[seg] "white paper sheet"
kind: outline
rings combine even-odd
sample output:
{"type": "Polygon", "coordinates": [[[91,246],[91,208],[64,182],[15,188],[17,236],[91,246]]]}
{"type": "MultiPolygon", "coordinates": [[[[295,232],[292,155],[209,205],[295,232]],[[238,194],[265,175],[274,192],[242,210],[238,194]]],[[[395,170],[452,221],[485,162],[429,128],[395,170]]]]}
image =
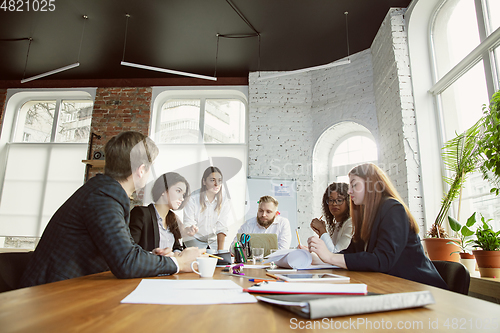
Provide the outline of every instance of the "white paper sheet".
{"type": "Polygon", "coordinates": [[[243,289],[233,281],[227,280],[161,280],[143,279],[134,291],[122,300],[121,303],[154,304],[187,305],[216,304],[253,303],[257,302],[255,297],[243,291],[243,289]]]}
{"type": "Polygon", "coordinates": [[[308,267],[312,264],[312,256],[308,251],[300,249],[287,249],[289,250],[282,249],[284,250],[279,250],[268,256],[264,263],[274,262],[277,266],[287,268],[293,268],[298,269],[308,267]]]}

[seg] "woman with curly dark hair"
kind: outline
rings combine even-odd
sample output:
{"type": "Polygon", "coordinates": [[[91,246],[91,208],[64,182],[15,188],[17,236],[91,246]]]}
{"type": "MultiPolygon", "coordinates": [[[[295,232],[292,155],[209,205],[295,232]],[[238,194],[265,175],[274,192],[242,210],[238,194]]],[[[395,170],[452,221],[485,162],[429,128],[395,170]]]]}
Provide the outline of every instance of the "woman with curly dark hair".
{"type": "Polygon", "coordinates": [[[349,186],[345,183],[331,183],[324,192],[322,203],[323,216],[325,217],[326,221],[316,218],[311,221],[311,227],[325,243],[330,252],[336,253],[348,247],[351,241],[353,228],[350,216],[350,198],[348,192],[349,186]]]}

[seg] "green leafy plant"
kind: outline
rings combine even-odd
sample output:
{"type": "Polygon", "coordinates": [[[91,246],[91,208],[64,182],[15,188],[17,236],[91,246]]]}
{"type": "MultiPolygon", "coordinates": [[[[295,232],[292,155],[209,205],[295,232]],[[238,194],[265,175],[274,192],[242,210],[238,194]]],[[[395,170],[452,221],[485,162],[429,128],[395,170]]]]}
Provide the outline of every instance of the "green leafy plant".
{"type": "Polygon", "coordinates": [[[459,240],[452,240],[446,244],[455,244],[460,247],[461,251],[456,251],[451,253],[467,253],[468,251],[469,245],[475,241],[471,238],[474,234],[474,231],[468,229],[473,226],[476,222],[476,212],[474,212],[468,219],[465,225],[462,226],[459,221],[454,218],[449,216],[448,219],[451,229],[456,232],[459,236],[459,240]]]}
{"type": "Polygon", "coordinates": [[[481,150],[478,144],[481,134],[482,121],[480,120],[470,128],[444,144],[442,154],[442,158],[446,168],[452,173],[452,177],[444,177],[445,182],[449,185],[449,190],[443,197],[440,210],[431,228],[428,233],[429,237],[446,238],[447,235],[442,225],[446,218],[451,205],[455,199],[459,198],[458,211],[458,216],[460,216],[461,196],[463,186],[469,173],[477,170],[480,166],[482,161],[481,154],[481,150]]]}
{"type": "Polygon", "coordinates": [[[475,233],[477,239],[473,241],[473,247],[480,248],[485,251],[496,251],[500,250],[500,231],[494,232],[488,222],[492,219],[486,221],[483,216],[481,218],[482,222],[482,226],[477,229],[475,233]]]}
{"type": "Polygon", "coordinates": [[[481,150],[485,157],[485,161],[480,168],[484,179],[489,181],[493,186],[490,192],[499,195],[500,189],[500,91],[497,91],[492,97],[489,108],[485,105],[483,107],[483,116],[482,121],[484,133],[479,143],[481,150]]]}

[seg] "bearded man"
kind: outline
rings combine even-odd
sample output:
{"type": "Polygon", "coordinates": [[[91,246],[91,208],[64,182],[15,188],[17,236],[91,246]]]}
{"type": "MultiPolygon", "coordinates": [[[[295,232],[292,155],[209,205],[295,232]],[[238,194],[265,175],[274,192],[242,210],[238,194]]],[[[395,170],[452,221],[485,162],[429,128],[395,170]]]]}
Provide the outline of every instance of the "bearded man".
{"type": "MultiPolygon", "coordinates": [[[[278,208],[278,202],[273,196],[264,196],[259,199],[259,202],[257,216],[246,221],[238,230],[237,234],[246,233],[244,234],[260,233],[277,234],[278,242],[278,249],[289,249],[291,242],[291,233],[290,224],[288,219],[279,215],[278,208]]],[[[236,236],[231,246],[232,249],[236,241],[236,236]]]]}

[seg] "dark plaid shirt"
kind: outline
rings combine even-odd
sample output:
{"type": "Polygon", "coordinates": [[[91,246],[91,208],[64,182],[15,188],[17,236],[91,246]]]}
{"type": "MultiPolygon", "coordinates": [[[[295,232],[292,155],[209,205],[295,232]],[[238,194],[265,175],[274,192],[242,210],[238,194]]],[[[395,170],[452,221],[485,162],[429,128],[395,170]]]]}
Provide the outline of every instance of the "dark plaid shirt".
{"type": "Polygon", "coordinates": [[[173,274],[178,269],[172,259],[162,256],[153,255],[143,249],[133,241],[129,229],[129,212],[130,200],[121,185],[111,177],[100,174],[91,179],[74,193],[57,211],[49,222],[21,281],[21,287],[37,285],[92,274],[109,270],[118,278],[130,278],[154,276],[161,274],[173,274]]]}

